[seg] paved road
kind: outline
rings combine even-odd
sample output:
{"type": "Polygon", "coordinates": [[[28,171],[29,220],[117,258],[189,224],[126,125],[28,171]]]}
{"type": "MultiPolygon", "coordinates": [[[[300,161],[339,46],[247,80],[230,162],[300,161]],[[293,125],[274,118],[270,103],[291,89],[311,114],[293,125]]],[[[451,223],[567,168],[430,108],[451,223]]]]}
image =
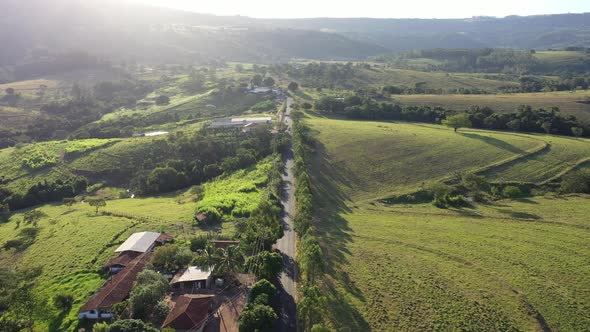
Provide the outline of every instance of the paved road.
{"type": "MultiPolygon", "coordinates": [[[[296,249],[296,235],[294,231],[293,218],[295,214],[295,192],[294,161],[292,147],[290,142],[288,152],[284,155],[285,169],[283,175],[283,190],[281,200],[283,206],[282,219],[284,232],[284,236],[276,242],[275,247],[283,253],[285,266],[284,270],[280,276],[281,289],[280,290],[281,307],[280,324],[279,331],[296,331],[296,281],[295,283],[296,275],[295,259],[296,249]]],[[[288,98],[286,111],[283,121],[288,127],[288,132],[290,136],[292,132],[292,120],[290,116],[291,108],[291,98],[288,98]]]]}

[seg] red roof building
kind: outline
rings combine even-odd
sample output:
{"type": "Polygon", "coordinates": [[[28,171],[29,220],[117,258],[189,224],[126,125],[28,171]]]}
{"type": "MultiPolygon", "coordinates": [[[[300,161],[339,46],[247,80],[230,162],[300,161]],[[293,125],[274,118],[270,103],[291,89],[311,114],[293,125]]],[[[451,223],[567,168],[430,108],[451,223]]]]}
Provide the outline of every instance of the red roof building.
{"type": "Polygon", "coordinates": [[[213,304],[214,295],[181,295],[178,298],[174,306],[166,318],[162,327],[165,328],[169,327],[179,330],[185,330],[198,329],[204,326],[213,304]]]}

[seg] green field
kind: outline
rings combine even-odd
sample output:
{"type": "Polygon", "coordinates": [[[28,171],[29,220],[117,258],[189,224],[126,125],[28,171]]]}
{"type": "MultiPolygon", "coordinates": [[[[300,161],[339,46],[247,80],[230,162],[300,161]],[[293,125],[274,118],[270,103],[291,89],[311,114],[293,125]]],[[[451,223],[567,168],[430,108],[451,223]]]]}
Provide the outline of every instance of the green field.
{"type": "Polygon", "coordinates": [[[516,112],[518,105],[529,105],[535,108],[540,108],[549,109],[552,107],[558,107],[563,114],[569,115],[573,115],[582,120],[586,121],[590,120],[590,104],[581,102],[590,99],[590,91],[577,91],[575,92],[555,92],[533,93],[504,94],[488,95],[397,95],[392,97],[394,102],[406,105],[420,105],[458,110],[465,110],[474,105],[485,107],[486,106],[498,111],[511,112],[516,112]]]}
{"type": "Polygon", "coordinates": [[[387,195],[415,190],[432,180],[449,178],[455,171],[487,169],[489,178],[525,181],[540,181],[564,171],[574,162],[590,157],[587,141],[543,135],[515,134],[464,129],[456,134],[451,129],[431,125],[335,120],[308,115],[306,121],[317,140],[311,170],[317,209],[315,226],[328,261],[326,276],[320,284],[327,298],[327,323],[337,331],[509,331],[584,331],[590,323],[586,312],[590,306],[590,275],[588,242],[590,227],[586,216],[590,211],[589,196],[550,196],[503,201],[460,209],[437,209],[432,204],[384,205],[376,201],[387,195]]]}
{"type": "Polygon", "coordinates": [[[444,178],[456,171],[477,170],[488,165],[511,159],[544,146],[544,142],[536,137],[529,135],[513,135],[508,133],[473,130],[463,130],[457,134],[453,130],[441,126],[405,123],[368,122],[339,120],[314,117],[308,122],[316,132],[326,158],[324,162],[326,171],[337,174],[337,185],[350,197],[356,200],[370,198],[414,190],[427,182],[444,178]]]}

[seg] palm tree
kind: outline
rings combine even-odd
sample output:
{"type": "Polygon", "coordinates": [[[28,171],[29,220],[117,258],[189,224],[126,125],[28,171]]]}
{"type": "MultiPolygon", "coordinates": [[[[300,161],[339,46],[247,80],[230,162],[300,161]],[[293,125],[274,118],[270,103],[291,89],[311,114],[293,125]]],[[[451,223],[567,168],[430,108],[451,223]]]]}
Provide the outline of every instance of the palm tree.
{"type": "Polygon", "coordinates": [[[216,249],[212,244],[208,243],[205,248],[197,251],[198,255],[195,259],[194,263],[202,268],[212,268],[218,265],[220,254],[219,249],[216,249]]]}
{"type": "Polygon", "coordinates": [[[243,264],[243,256],[240,250],[237,246],[229,246],[225,249],[221,249],[218,264],[216,267],[217,272],[222,273],[227,277],[232,277],[235,273],[239,272],[243,264]]]}

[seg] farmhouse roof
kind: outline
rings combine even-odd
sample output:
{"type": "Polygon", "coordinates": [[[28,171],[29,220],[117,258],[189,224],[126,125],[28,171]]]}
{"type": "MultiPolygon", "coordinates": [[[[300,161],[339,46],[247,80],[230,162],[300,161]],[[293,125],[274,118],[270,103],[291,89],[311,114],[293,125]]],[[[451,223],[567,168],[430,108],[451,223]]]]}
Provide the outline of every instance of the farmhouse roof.
{"type": "Polygon", "coordinates": [[[151,260],[153,253],[144,253],[134,259],[121,271],[117,274],[102,288],[83,306],[80,308],[80,312],[96,309],[107,310],[113,305],[122,301],[128,296],[138,275],[151,260]]]}
{"type": "Polygon", "coordinates": [[[209,269],[202,269],[196,266],[190,266],[185,270],[176,274],[171,281],[171,285],[172,284],[183,282],[189,282],[194,281],[207,280],[211,275],[212,269],[208,268],[209,269]]]}
{"type": "Polygon", "coordinates": [[[135,251],[126,251],[128,252],[123,252],[118,256],[110,259],[106,262],[104,266],[107,267],[115,266],[116,265],[125,266],[131,262],[131,261],[143,253],[135,251]]]}
{"type": "Polygon", "coordinates": [[[204,213],[200,212],[198,213],[197,213],[195,217],[198,220],[196,221],[202,222],[208,219],[208,216],[204,213]]]}
{"type": "Polygon", "coordinates": [[[249,118],[233,118],[231,119],[231,123],[268,123],[272,122],[272,117],[251,117],[249,118]]]}
{"type": "Polygon", "coordinates": [[[148,251],[155,242],[160,237],[161,233],[151,232],[140,232],[132,234],[123,244],[121,244],[114,252],[133,251],[144,252],[148,251]]]}
{"type": "Polygon", "coordinates": [[[164,328],[169,327],[181,330],[187,330],[199,327],[204,323],[209,313],[210,305],[215,295],[181,295],[177,300],[174,306],[166,318],[163,324],[164,328]]]}

